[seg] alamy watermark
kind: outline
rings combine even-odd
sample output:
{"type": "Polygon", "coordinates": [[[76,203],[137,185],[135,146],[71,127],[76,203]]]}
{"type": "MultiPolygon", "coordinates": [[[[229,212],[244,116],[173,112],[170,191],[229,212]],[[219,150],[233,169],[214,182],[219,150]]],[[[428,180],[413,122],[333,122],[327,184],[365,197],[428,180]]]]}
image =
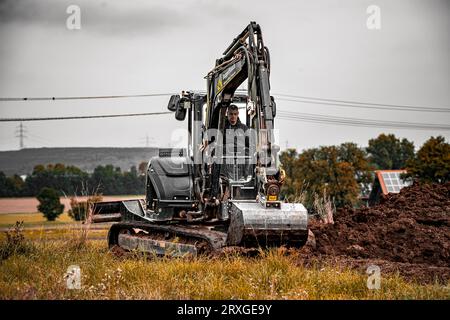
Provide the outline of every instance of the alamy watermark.
{"type": "Polygon", "coordinates": [[[67,7],[66,12],[69,15],[66,20],[66,28],[69,30],[80,30],[81,28],[81,8],[77,5],[72,4],[67,7]]]}
{"type": "Polygon", "coordinates": [[[367,18],[366,23],[366,27],[370,30],[380,30],[381,28],[381,10],[379,6],[375,5],[371,5],[367,7],[366,12],[369,16],[367,18]]]}
{"type": "Polygon", "coordinates": [[[375,265],[369,265],[366,271],[367,275],[368,273],[369,275],[367,279],[367,288],[370,290],[376,290],[380,289],[381,285],[381,270],[379,266],[375,265]]]}

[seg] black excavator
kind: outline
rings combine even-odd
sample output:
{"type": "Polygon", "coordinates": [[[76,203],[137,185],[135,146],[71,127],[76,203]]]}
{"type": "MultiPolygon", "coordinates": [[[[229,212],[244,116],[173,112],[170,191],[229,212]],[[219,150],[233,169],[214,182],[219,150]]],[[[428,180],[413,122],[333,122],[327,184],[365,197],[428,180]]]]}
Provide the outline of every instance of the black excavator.
{"type": "Polygon", "coordinates": [[[215,66],[206,76],[207,88],[206,92],[185,91],[170,98],[168,108],[180,122],[187,119],[188,145],[184,148],[159,149],[159,155],[150,159],[146,176],[146,199],[94,203],[91,210],[91,218],[94,223],[114,221],[109,231],[108,242],[110,248],[118,247],[129,252],[135,250],[161,255],[182,256],[216,252],[228,247],[254,248],[276,246],[302,247],[308,237],[308,212],[301,203],[286,203],[280,200],[280,189],[286,176],[278,158],[279,149],[274,140],[274,120],[276,116],[276,106],[274,98],[270,94],[270,61],[269,50],[264,44],[260,26],[252,21],[232,42],[220,58],[216,60],[215,66]],[[228,152],[224,140],[228,108],[230,104],[241,105],[245,110],[245,124],[249,129],[243,133],[244,145],[241,152],[228,152]],[[247,79],[247,88],[243,91],[238,89],[247,79]]]}

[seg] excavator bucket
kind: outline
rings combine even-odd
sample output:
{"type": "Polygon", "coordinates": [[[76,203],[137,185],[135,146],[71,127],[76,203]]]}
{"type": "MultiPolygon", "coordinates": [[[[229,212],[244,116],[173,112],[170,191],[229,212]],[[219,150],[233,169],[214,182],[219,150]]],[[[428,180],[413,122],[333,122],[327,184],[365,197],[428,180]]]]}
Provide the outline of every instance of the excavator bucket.
{"type": "Polygon", "coordinates": [[[254,202],[232,202],[230,214],[230,223],[227,235],[227,245],[276,246],[284,245],[293,246],[301,246],[306,242],[308,235],[308,218],[307,211],[303,205],[299,203],[281,203],[281,208],[263,208],[260,203],[254,202]]]}

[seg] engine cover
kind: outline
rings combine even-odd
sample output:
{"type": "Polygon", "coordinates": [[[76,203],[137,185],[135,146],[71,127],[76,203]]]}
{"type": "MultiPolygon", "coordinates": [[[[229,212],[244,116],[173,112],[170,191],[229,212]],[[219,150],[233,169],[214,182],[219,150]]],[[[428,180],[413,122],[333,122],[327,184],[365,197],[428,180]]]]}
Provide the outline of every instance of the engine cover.
{"type": "Polygon", "coordinates": [[[186,157],[154,157],[150,160],[147,172],[147,199],[152,198],[156,203],[155,213],[163,212],[167,213],[172,212],[174,208],[191,208],[193,201],[193,184],[191,175],[192,167],[188,162],[186,157]]]}

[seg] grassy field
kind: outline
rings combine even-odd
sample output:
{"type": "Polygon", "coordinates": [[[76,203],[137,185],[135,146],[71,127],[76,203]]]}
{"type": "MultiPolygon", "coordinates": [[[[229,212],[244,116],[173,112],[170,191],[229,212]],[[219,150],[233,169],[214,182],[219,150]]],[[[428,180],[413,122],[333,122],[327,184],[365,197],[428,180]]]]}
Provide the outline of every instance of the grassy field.
{"type": "MultiPolygon", "coordinates": [[[[36,211],[37,200],[34,198],[0,198],[0,229],[6,229],[13,226],[16,221],[24,221],[24,228],[30,228],[49,227],[67,224],[72,224],[76,225],[80,223],[75,221],[68,215],[67,209],[70,209],[69,199],[61,197],[61,202],[65,204],[65,211],[54,221],[49,221],[44,217],[42,213],[36,211]]],[[[142,198],[142,195],[122,195],[118,196],[107,196],[103,197],[103,201],[113,201],[118,200],[142,198]]],[[[80,201],[85,200],[85,197],[79,197],[80,201]]]]}
{"type": "Polygon", "coordinates": [[[42,213],[14,213],[0,214],[0,227],[10,227],[14,225],[16,221],[23,221],[25,227],[45,225],[49,226],[54,225],[74,222],[74,220],[69,216],[67,212],[63,212],[55,221],[49,221],[44,217],[42,213]]]}
{"type": "Polygon", "coordinates": [[[334,266],[301,266],[295,253],[287,255],[282,249],[274,249],[254,258],[232,255],[221,257],[205,257],[186,259],[150,258],[137,255],[133,258],[118,258],[108,251],[105,240],[91,240],[99,236],[106,236],[106,230],[93,230],[89,232],[88,240],[84,242],[81,230],[64,231],[59,229],[56,237],[47,231],[39,237],[27,231],[25,235],[25,240],[19,245],[8,244],[5,239],[1,240],[1,250],[10,249],[10,256],[0,262],[0,299],[449,299],[449,287],[438,285],[422,285],[406,282],[398,276],[383,277],[380,290],[367,290],[367,275],[346,269],[339,269],[334,266]],[[81,289],[67,289],[64,276],[69,265],[79,265],[81,270],[81,289]]]}
{"type": "MultiPolygon", "coordinates": [[[[0,214],[13,213],[27,213],[31,212],[36,213],[38,212],[37,207],[39,203],[36,197],[23,197],[17,198],[0,198],[0,214]]],[[[113,196],[103,196],[102,199],[104,201],[112,201],[144,198],[144,195],[115,195],[113,196]]],[[[64,206],[64,210],[67,211],[70,209],[70,195],[65,197],[60,197],[60,201],[64,206]]],[[[75,198],[79,201],[86,201],[87,197],[85,196],[79,196],[75,198]]]]}

